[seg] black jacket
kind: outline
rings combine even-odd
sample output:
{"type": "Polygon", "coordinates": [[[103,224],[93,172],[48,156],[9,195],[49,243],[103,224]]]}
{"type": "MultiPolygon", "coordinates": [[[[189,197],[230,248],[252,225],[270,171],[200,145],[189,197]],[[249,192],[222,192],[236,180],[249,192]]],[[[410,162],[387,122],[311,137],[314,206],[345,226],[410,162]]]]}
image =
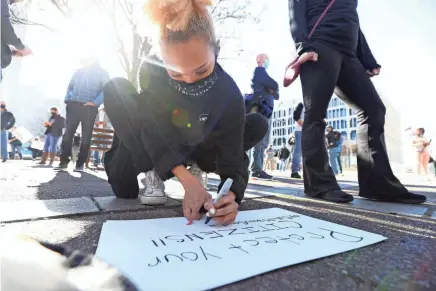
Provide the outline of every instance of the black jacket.
{"type": "Polygon", "coordinates": [[[190,96],[180,93],[184,90],[196,89],[200,84],[194,83],[182,88],[182,84],[169,78],[165,68],[153,63],[161,64],[160,60],[151,56],[148,61],[141,66],[139,74],[139,82],[141,89],[140,97],[141,107],[143,106],[142,135],[148,137],[143,139],[144,146],[155,167],[155,170],[162,180],[166,180],[172,176],[171,170],[178,165],[183,165],[192,152],[201,145],[202,151],[216,151],[216,172],[220,174],[221,182],[219,190],[228,177],[234,181],[230,189],[236,194],[238,203],[242,201],[248,181],[248,162],[243,146],[243,136],[245,125],[245,107],[242,95],[234,80],[217,63],[214,71],[209,78],[213,78],[213,84],[202,97],[190,96]]]}
{"type": "Polygon", "coordinates": [[[8,130],[13,127],[15,123],[15,119],[13,114],[10,112],[6,110],[1,112],[1,130],[8,130]]]}
{"type": "Polygon", "coordinates": [[[9,46],[10,44],[18,50],[21,50],[25,48],[23,44],[20,39],[16,36],[15,32],[11,24],[10,19],[9,6],[7,0],[1,0],[1,68],[6,68],[11,63],[12,57],[12,52],[9,46]]]}
{"type": "Polygon", "coordinates": [[[50,133],[51,135],[55,137],[59,137],[62,136],[64,127],[65,127],[65,119],[60,115],[56,115],[54,118],[52,117],[49,118],[49,122],[54,120],[54,121],[51,126],[47,126],[47,128],[45,134],[46,135],[50,133]]]}
{"type": "Polygon", "coordinates": [[[278,158],[281,160],[286,160],[290,155],[290,151],[286,148],[281,148],[278,152],[278,158]]]}
{"type": "Polygon", "coordinates": [[[338,147],[339,143],[339,140],[337,134],[333,131],[331,131],[326,134],[327,143],[328,149],[338,147]]]}
{"type": "Polygon", "coordinates": [[[321,43],[337,49],[345,54],[356,55],[366,70],[371,70],[380,67],[371,52],[364,36],[360,28],[359,19],[357,12],[357,0],[336,0],[315,29],[310,39],[308,37],[312,29],[319,18],[329,4],[331,0],[288,0],[289,8],[291,32],[299,55],[303,54],[304,52],[315,51],[314,43],[321,43]]]}

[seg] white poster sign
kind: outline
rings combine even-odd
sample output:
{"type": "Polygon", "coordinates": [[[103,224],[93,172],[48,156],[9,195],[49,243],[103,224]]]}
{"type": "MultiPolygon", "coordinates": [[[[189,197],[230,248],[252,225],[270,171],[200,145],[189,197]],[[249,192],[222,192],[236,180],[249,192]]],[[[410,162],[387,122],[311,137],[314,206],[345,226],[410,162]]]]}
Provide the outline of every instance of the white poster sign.
{"type": "Polygon", "coordinates": [[[202,220],[191,225],[186,225],[186,218],[175,218],[123,221],[108,221],[103,225],[96,256],[117,267],[142,290],[157,290],[161,291],[204,290],[214,288],[284,267],[356,249],[385,240],[383,236],[313,218],[278,208],[260,210],[241,211],[234,224],[227,226],[217,226],[212,221],[206,226],[202,220]]]}

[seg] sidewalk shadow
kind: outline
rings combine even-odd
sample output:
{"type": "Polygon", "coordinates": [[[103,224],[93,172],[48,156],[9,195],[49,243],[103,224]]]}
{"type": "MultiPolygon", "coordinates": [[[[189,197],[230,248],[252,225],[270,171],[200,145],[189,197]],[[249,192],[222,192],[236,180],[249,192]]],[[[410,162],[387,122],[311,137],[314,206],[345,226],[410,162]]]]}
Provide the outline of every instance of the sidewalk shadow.
{"type": "MultiPolygon", "coordinates": [[[[107,196],[114,195],[106,179],[97,176],[89,172],[76,172],[58,171],[54,176],[54,178],[46,182],[40,183],[38,186],[37,197],[41,200],[60,199],[71,198],[90,197],[107,196]]],[[[33,166],[37,168],[39,166],[33,166]]]]}

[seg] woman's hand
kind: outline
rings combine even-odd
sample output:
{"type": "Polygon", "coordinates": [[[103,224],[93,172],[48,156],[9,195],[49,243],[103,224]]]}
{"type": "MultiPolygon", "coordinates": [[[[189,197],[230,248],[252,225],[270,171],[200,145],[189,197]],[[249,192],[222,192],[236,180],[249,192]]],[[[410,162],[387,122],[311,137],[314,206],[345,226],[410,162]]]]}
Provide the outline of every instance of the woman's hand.
{"type": "Polygon", "coordinates": [[[234,222],[238,213],[239,204],[235,201],[237,196],[231,191],[228,192],[230,193],[220,198],[214,205],[212,200],[210,200],[204,204],[205,209],[212,213],[216,224],[226,225],[230,224],[234,222]],[[211,209],[215,209],[212,212],[211,209]]]}
{"type": "Polygon", "coordinates": [[[194,176],[192,182],[185,183],[184,187],[185,189],[185,194],[183,202],[183,208],[184,216],[191,224],[193,220],[199,220],[203,217],[204,213],[200,213],[200,208],[208,202],[213,203],[211,195],[207,192],[198,180],[194,176]]]}
{"type": "Polygon", "coordinates": [[[298,59],[291,67],[292,68],[298,67],[299,66],[309,61],[316,62],[317,62],[318,58],[318,54],[315,52],[306,52],[302,54],[298,59]]]}
{"type": "Polygon", "coordinates": [[[371,77],[381,74],[380,73],[381,68],[379,67],[380,68],[376,68],[372,70],[367,70],[366,73],[371,77]]]}

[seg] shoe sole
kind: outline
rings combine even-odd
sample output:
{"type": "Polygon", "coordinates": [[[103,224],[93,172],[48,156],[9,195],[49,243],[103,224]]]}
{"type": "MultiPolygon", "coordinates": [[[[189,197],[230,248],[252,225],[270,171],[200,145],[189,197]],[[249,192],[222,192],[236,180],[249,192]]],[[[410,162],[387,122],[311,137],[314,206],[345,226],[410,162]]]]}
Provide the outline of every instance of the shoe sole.
{"type": "Polygon", "coordinates": [[[360,196],[359,194],[359,197],[369,200],[373,201],[389,203],[406,204],[411,204],[415,205],[424,203],[428,200],[411,200],[413,201],[407,200],[406,202],[406,200],[388,199],[376,197],[370,197],[360,196]]]}
{"type": "Polygon", "coordinates": [[[85,170],[82,170],[74,169],[73,172],[85,172],[85,170]]]}
{"type": "Polygon", "coordinates": [[[67,168],[60,169],[56,168],[53,170],[61,172],[69,171],[68,170],[67,168]]]}
{"type": "Polygon", "coordinates": [[[271,181],[274,179],[272,178],[265,178],[251,177],[251,179],[256,180],[271,181]]]}
{"type": "Polygon", "coordinates": [[[153,197],[147,196],[139,196],[140,204],[145,205],[162,205],[166,204],[167,201],[167,197],[165,196],[157,196],[153,197]]]}
{"type": "Polygon", "coordinates": [[[328,199],[324,198],[326,197],[314,196],[310,195],[306,193],[303,193],[307,196],[311,198],[325,201],[335,203],[349,203],[353,201],[354,199],[354,198],[351,194],[350,197],[346,198],[330,199],[328,199]]]}

